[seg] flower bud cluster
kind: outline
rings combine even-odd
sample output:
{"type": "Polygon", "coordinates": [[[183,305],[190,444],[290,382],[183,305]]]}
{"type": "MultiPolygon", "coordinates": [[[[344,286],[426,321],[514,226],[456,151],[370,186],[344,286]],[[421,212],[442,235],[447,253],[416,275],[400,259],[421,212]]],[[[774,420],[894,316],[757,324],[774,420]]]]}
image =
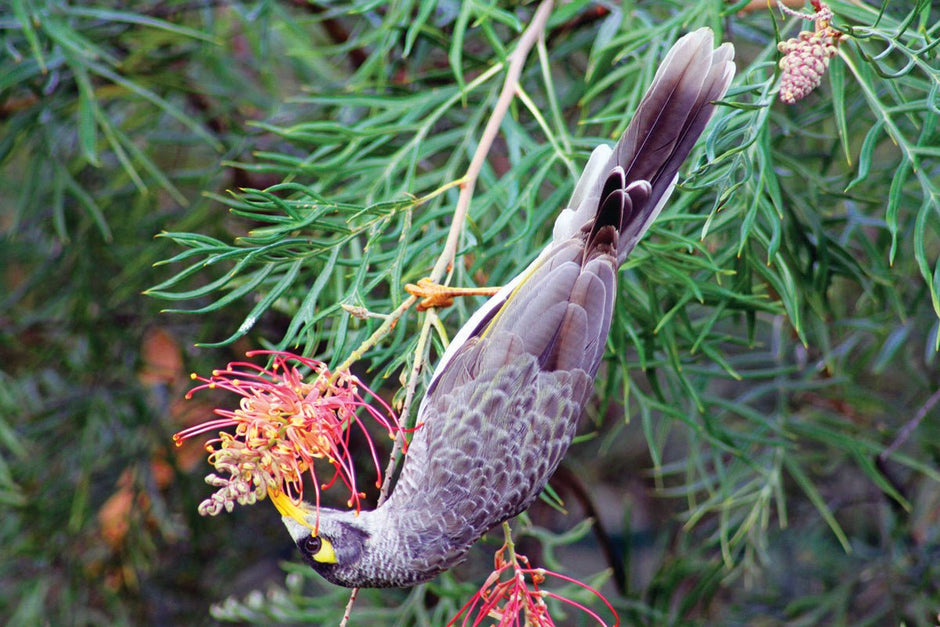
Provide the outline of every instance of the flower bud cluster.
{"type": "MultiPolygon", "coordinates": [[[[784,54],[779,63],[782,73],[779,97],[782,102],[792,104],[805,97],[819,86],[831,59],[836,53],[841,33],[831,26],[833,14],[830,8],[820,0],[810,0],[815,10],[815,15],[810,16],[787,9],[786,12],[805,19],[813,19],[815,27],[814,32],[801,31],[797,37],[778,43],[778,50],[784,54]]],[[[780,9],[785,9],[783,4],[780,9]]]]}
{"type": "Polygon", "coordinates": [[[829,63],[829,59],[835,56],[839,33],[828,26],[814,32],[802,31],[798,37],[789,39],[778,44],[778,50],[785,54],[778,64],[783,71],[779,96],[784,103],[792,104],[803,98],[819,86],[829,63]]]}
{"type": "Polygon", "coordinates": [[[219,489],[208,498],[201,502],[198,508],[199,515],[208,516],[215,516],[223,511],[232,512],[235,504],[246,505],[251,505],[266,497],[270,480],[270,475],[259,468],[251,468],[248,464],[216,461],[214,465],[217,470],[228,474],[227,478],[210,472],[205,479],[206,483],[219,489]]]}

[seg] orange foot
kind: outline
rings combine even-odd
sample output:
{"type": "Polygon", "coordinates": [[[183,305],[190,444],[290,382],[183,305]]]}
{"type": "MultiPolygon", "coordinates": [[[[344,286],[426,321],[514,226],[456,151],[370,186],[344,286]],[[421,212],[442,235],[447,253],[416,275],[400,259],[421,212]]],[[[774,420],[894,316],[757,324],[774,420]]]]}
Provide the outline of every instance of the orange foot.
{"type": "Polygon", "coordinates": [[[423,299],[417,304],[417,308],[420,312],[430,308],[441,308],[453,305],[454,297],[480,295],[491,296],[497,293],[500,288],[496,287],[462,288],[445,286],[436,283],[427,278],[418,280],[418,284],[406,284],[404,289],[410,294],[423,299]]]}

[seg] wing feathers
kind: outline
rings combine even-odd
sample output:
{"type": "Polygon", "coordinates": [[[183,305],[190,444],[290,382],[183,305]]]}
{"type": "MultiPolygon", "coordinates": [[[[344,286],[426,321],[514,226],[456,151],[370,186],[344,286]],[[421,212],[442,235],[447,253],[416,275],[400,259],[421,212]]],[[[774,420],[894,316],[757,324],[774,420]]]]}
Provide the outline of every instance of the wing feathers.
{"type": "Polygon", "coordinates": [[[619,167],[623,169],[626,188],[639,181],[648,181],[651,189],[646,204],[633,203],[631,216],[625,216],[621,232],[630,231],[630,237],[620,237],[618,256],[621,263],[659,212],[674,186],[678,170],[704,129],[714,110],[713,102],[723,96],[734,75],[733,48],[729,43],[713,49],[713,32],[706,27],[683,36],[667,54],[626,130],[611,152],[605,167],[597,168],[597,162],[603,153],[594,153],[572,199],[572,210],[563,211],[556,224],[555,237],[568,236],[578,231],[577,219],[583,225],[593,218],[599,206],[610,195],[608,174],[619,167]],[[589,172],[596,177],[592,186],[584,178],[589,172]]]}
{"type": "MultiPolygon", "coordinates": [[[[429,394],[436,392],[439,380],[458,358],[461,346],[476,337],[484,341],[493,335],[519,336],[521,344],[512,346],[538,358],[543,367],[551,368],[571,343],[558,341],[560,324],[571,330],[581,324],[581,318],[550,306],[555,302],[578,302],[587,314],[585,325],[587,348],[584,364],[599,361],[612,312],[616,270],[656,217],[674,187],[678,170],[714,111],[713,101],[723,96],[734,74],[733,49],[728,43],[713,50],[713,32],[704,27],[681,38],[667,54],[627,130],[613,149],[603,146],[594,150],[575,188],[569,207],[561,212],[554,226],[552,242],[527,269],[484,305],[458,333],[440,361],[429,388],[429,394]],[[595,297],[605,300],[602,307],[590,308],[590,295],[571,296],[579,273],[597,276],[606,290],[595,297]],[[557,266],[575,261],[581,268],[578,273],[554,273],[557,266]]],[[[512,359],[513,351],[492,354],[492,359],[512,359]]],[[[466,367],[458,379],[467,375],[466,367]]]]}

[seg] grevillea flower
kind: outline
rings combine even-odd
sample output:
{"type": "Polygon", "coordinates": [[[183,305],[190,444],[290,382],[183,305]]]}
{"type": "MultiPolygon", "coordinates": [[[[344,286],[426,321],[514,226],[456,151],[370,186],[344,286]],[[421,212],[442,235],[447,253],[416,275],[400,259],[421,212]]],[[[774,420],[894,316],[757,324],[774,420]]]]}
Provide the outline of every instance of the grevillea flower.
{"type": "Polygon", "coordinates": [[[210,473],[205,482],[219,489],[198,507],[201,515],[216,515],[224,509],[231,512],[235,504],[252,504],[270,494],[286,496],[297,506],[303,497],[303,475],[309,471],[316,492],[315,506],[319,509],[321,491],[340,481],[351,494],[347,504],[359,511],[360,500],[364,495],[357,487],[356,473],[349,448],[352,427],[356,426],[365,437],[376,469],[376,486],[381,486],[381,475],[373,442],[357,412],[360,408],[384,428],[393,439],[401,431],[393,412],[381,399],[347,371],[330,372],[324,363],[285,352],[251,350],[246,356],[272,356],[270,369],[248,362],[234,362],[206,378],[193,374],[192,379],[203,382],[188,393],[187,398],[200,389],[224,389],[242,396],[237,410],[215,409],[220,417],[181,431],[173,436],[178,446],[186,439],[218,429],[234,427],[234,433],[222,432],[205,444],[209,462],[220,474],[210,473]],[[318,460],[333,472],[326,481],[321,481],[314,463],[318,460]],[[382,410],[377,409],[364,400],[363,393],[372,397],[382,410]],[[307,374],[301,373],[300,367],[310,370],[307,374]]]}
{"type": "Polygon", "coordinates": [[[837,45],[842,34],[831,27],[832,12],[824,2],[814,0],[812,3],[817,14],[811,17],[793,11],[794,15],[815,21],[815,32],[801,31],[798,36],[779,43],[778,50],[784,54],[779,63],[782,72],[779,98],[784,103],[793,104],[813,91],[821,82],[830,60],[837,52],[837,45]]]}
{"type": "Polygon", "coordinates": [[[619,624],[619,618],[608,600],[594,588],[567,576],[538,568],[532,568],[527,558],[516,553],[510,540],[495,554],[495,568],[478,592],[465,604],[454,618],[448,623],[448,627],[459,625],[463,627],[470,625],[476,627],[488,619],[494,620],[497,627],[554,627],[555,623],[549,612],[545,599],[552,598],[565,603],[585,613],[604,627],[608,625],[598,614],[580,603],[541,588],[548,576],[574,584],[588,591],[598,598],[613,615],[615,627],[619,624]]]}

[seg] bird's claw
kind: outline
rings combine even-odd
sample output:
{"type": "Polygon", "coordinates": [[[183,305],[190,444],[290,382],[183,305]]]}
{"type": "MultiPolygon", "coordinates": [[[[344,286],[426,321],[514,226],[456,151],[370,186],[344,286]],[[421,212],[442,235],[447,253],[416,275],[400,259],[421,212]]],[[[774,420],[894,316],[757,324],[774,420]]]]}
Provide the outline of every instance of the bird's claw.
{"type": "Polygon", "coordinates": [[[417,305],[418,312],[433,308],[443,308],[453,305],[455,297],[478,295],[492,296],[501,288],[497,287],[464,288],[445,286],[437,283],[428,278],[423,278],[416,284],[406,284],[404,289],[410,294],[422,299],[417,305]]]}

